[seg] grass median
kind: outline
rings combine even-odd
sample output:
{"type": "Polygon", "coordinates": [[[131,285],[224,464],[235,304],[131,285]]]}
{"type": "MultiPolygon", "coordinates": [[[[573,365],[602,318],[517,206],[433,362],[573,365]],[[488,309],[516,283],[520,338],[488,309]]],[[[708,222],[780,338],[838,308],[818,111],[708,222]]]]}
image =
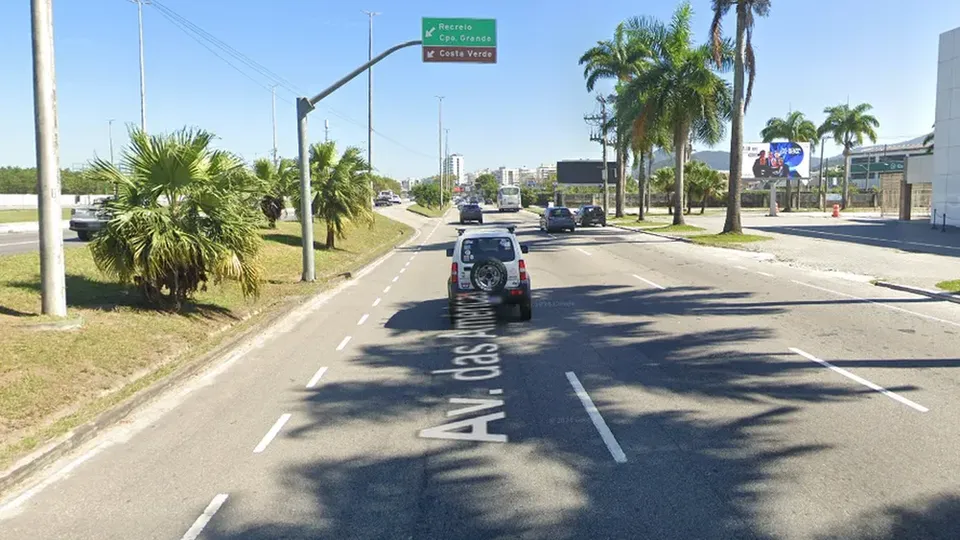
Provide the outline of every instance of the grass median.
{"type": "Polygon", "coordinates": [[[715,234],[687,236],[689,240],[697,244],[719,247],[739,248],[744,244],[772,240],[772,237],[760,235],[725,233],[715,234]]]}
{"type": "MultiPolygon", "coordinates": [[[[245,301],[237,284],[211,285],[207,291],[198,293],[192,306],[180,313],[157,311],[143,305],[137,292],[112,281],[98,272],[88,248],[65,251],[68,316],[82,319],[82,328],[68,331],[37,331],[36,324],[45,320],[39,314],[39,261],[36,253],[0,257],[0,409],[0,470],[31,450],[82,423],[211,349],[224,339],[285,306],[298,297],[306,297],[332,285],[341,274],[358,269],[412,235],[412,228],[378,215],[374,226],[349,227],[336,249],[330,250],[315,242],[317,282],[301,283],[300,223],[279,222],[277,229],[261,231],[265,242],[261,257],[266,279],[260,299],[245,301]]],[[[324,237],[325,225],[318,221],[315,226],[316,238],[324,237]]]]}
{"type": "Polygon", "coordinates": [[[450,207],[449,203],[441,207],[434,207],[422,206],[418,204],[413,204],[406,208],[409,211],[425,217],[436,218],[442,217],[442,216],[450,207]]]}
{"type": "MultiPolygon", "coordinates": [[[[0,210],[0,224],[5,223],[33,222],[37,222],[39,218],[39,214],[37,209],[10,209],[8,210],[0,210]]],[[[62,219],[66,220],[70,218],[71,209],[67,208],[62,208],[62,219]]]]}
{"type": "Polygon", "coordinates": [[[960,279],[954,280],[943,281],[936,284],[936,287],[944,291],[955,294],[960,294],[960,279]]]}

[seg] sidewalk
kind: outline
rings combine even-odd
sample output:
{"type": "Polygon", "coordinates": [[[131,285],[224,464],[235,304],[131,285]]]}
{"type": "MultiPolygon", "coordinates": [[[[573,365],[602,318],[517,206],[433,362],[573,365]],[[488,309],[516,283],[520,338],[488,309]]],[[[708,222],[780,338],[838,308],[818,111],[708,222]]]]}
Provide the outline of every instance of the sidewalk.
{"type": "MultiPolygon", "coordinates": [[[[760,213],[746,212],[742,216],[742,223],[745,233],[769,236],[773,240],[743,245],[744,250],[772,254],[778,262],[802,269],[842,272],[924,289],[936,289],[936,284],[942,281],[960,279],[960,229],[948,228],[946,232],[932,229],[926,219],[906,222],[880,218],[879,214],[848,213],[839,218],[823,219],[819,213],[782,213],[775,218],[760,213]]],[[[695,214],[683,216],[687,224],[705,228],[704,233],[717,233],[723,229],[724,217],[723,213],[703,216],[695,214]]],[[[662,220],[666,216],[656,215],[662,220]]]]}
{"type": "MultiPolygon", "coordinates": [[[[6,223],[0,224],[0,234],[12,233],[39,232],[39,223],[34,221],[30,222],[22,222],[6,223]]],[[[69,220],[62,220],[62,229],[69,229],[69,220]]]]}

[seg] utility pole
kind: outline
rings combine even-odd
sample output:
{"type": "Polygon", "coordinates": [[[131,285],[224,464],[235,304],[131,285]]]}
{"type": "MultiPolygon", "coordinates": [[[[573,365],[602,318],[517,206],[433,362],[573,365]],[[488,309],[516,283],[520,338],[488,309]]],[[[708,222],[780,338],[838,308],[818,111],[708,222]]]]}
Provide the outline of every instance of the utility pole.
{"type": "Polygon", "coordinates": [[[56,108],[56,92],[53,29],[52,0],[31,0],[34,103],[35,110],[36,154],[38,180],[39,240],[41,284],[41,313],[62,318],[67,315],[65,283],[65,268],[63,247],[60,170],[59,166],[58,127],[56,108]]]}
{"type": "Polygon", "coordinates": [[[271,87],[272,97],[272,114],[273,136],[273,145],[272,152],[274,165],[275,169],[278,165],[277,131],[276,108],[276,83],[271,87]]]}
{"type": "Polygon", "coordinates": [[[324,119],[324,140],[325,142],[329,142],[329,128],[330,124],[328,119],[324,119]]]}
{"type": "Polygon", "coordinates": [[[607,118],[606,99],[602,94],[597,98],[601,105],[601,133],[602,155],[602,171],[604,210],[605,214],[609,212],[608,170],[607,159],[607,118]]]}
{"type": "Polygon", "coordinates": [[[110,160],[111,164],[115,165],[114,157],[114,153],[112,131],[112,124],[116,119],[108,119],[108,130],[109,144],[110,160]]]}
{"type": "Polygon", "coordinates": [[[149,0],[129,0],[137,4],[138,8],[139,47],[140,90],[141,110],[141,130],[146,132],[146,110],[145,87],[144,55],[143,38],[143,25],[142,8],[144,3],[149,4],[149,0]]]}
{"type": "MultiPolygon", "coordinates": [[[[372,122],[372,65],[367,69],[368,79],[368,133],[367,148],[368,172],[370,176],[370,189],[372,195],[374,190],[373,179],[373,165],[372,142],[373,131],[372,122]]],[[[363,13],[367,14],[369,20],[368,43],[368,62],[372,60],[373,56],[373,17],[381,13],[363,10],[363,13]]],[[[375,204],[371,198],[371,207],[375,204]]]]}
{"type": "Polygon", "coordinates": [[[440,207],[443,208],[443,181],[444,177],[443,168],[443,159],[444,161],[443,151],[442,102],[445,96],[434,96],[438,98],[438,135],[439,157],[439,172],[440,202],[440,207]]]}

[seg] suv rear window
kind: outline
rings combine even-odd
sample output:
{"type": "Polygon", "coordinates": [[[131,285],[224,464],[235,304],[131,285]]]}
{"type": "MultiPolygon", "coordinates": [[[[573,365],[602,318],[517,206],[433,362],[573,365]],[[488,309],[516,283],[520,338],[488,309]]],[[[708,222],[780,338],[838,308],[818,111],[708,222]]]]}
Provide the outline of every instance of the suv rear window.
{"type": "Polygon", "coordinates": [[[571,214],[569,210],[565,208],[558,209],[550,209],[550,216],[555,217],[571,217],[571,214]]]}
{"type": "Polygon", "coordinates": [[[594,207],[586,207],[583,212],[586,215],[602,215],[602,211],[600,207],[592,206],[594,207]]]}
{"type": "Polygon", "coordinates": [[[511,262],[516,258],[512,238],[508,237],[486,237],[484,238],[470,238],[462,240],[461,249],[461,260],[465,263],[473,263],[488,258],[495,258],[504,262],[511,262]]]}

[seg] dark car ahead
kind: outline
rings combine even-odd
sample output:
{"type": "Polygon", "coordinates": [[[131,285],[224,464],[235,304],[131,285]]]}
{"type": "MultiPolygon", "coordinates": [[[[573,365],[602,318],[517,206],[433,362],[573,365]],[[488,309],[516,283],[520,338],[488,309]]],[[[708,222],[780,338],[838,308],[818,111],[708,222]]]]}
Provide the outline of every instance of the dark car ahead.
{"type": "Polygon", "coordinates": [[[107,198],[90,205],[77,207],[71,210],[71,216],[69,222],[69,230],[76,232],[80,241],[89,241],[99,232],[106,227],[112,215],[106,205],[111,199],[107,198]]]}
{"type": "Polygon", "coordinates": [[[582,205],[576,213],[576,223],[580,226],[588,226],[595,225],[606,226],[606,213],[601,206],[593,205],[582,205]]]}
{"type": "Polygon", "coordinates": [[[483,222],[483,212],[481,206],[477,204],[468,204],[470,203],[460,205],[459,221],[462,224],[468,221],[476,221],[482,224],[483,222]]]}
{"type": "Polygon", "coordinates": [[[573,233],[575,230],[576,224],[573,215],[567,207],[552,207],[546,209],[540,219],[540,229],[547,232],[551,232],[555,230],[565,230],[569,229],[573,233]]]}

